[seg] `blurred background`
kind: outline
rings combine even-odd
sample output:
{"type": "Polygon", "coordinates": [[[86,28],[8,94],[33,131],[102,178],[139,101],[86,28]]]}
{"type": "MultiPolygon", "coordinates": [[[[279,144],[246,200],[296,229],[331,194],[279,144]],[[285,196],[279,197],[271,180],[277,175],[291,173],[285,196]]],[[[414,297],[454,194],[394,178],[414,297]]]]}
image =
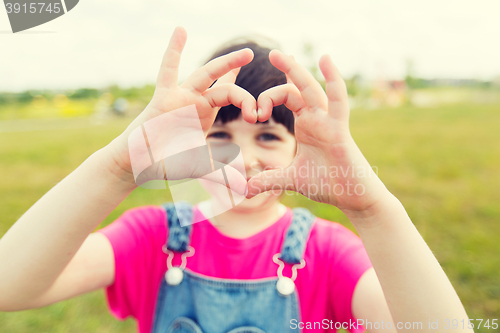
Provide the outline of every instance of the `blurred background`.
{"type": "MultiPolygon", "coordinates": [[[[231,38],[248,35],[271,38],[322,81],[317,62],[322,54],[329,53],[346,80],[352,109],[351,128],[354,138],[387,187],[402,201],[414,223],[435,254],[458,293],[471,319],[500,319],[500,134],[500,20],[500,3],[494,0],[464,1],[422,1],[410,3],[395,0],[315,1],[262,1],[242,2],[228,1],[179,1],[84,0],[66,16],[27,31],[12,35],[6,13],[0,9],[0,234],[4,234],[29,207],[93,153],[115,138],[150,101],[160,61],[174,27],[182,24],[189,34],[181,63],[181,81],[201,65],[217,47],[231,38]]],[[[103,292],[97,291],[43,308],[13,313],[0,313],[0,332],[136,332],[135,321],[117,321],[108,313],[103,292]]],[[[141,205],[162,203],[169,200],[169,192],[137,188],[98,228],[109,224],[127,209],[141,205]]],[[[354,230],[344,215],[334,207],[316,203],[298,195],[284,198],[286,205],[304,206],[320,217],[341,223],[354,230]]],[[[490,332],[494,330],[481,327],[475,332],[490,332]]]]}

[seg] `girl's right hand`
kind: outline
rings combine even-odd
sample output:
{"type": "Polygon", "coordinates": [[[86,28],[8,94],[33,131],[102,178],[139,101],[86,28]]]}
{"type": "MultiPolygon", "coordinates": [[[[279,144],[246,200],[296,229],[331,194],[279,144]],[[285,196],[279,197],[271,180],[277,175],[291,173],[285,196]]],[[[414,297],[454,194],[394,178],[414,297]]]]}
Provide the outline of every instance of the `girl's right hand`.
{"type": "MultiPolygon", "coordinates": [[[[243,118],[250,123],[255,123],[257,119],[256,102],[252,95],[234,83],[240,68],[253,60],[253,53],[249,48],[239,50],[212,60],[191,74],[180,86],[177,82],[180,58],[187,36],[186,31],[181,27],[176,27],[164,56],[157,79],[155,91],[152,100],[142,112],[127,128],[124,132],[106,147],[108,158],[107,165],[112,173],[133,186],[137,186],[133,174],[131,158],[129,151],[129,135],[137,128],[156,117],[167,119],[162,115],[187,106],[195,105],[201,127],[205,136],[212,125],[220,107],[232,104],[241,109],[243,118]],[[215,80],[218,81],[212,86],[215,80]]],[[[189,167],[194,170],[185,170],[186,163],[177,163],[173,172],[178,174],[182,167],[182,177],[189,178],[194,178],[199,171],[193,169],[197,166],[196,160],[190,160],[189,167]]],[[[182,126],[183,117],[169,117],[176,120],[175,124],[166,123],[165,133],[182,126]]],[[[172,113],[173,116],[180,113],[172,113]]]]}

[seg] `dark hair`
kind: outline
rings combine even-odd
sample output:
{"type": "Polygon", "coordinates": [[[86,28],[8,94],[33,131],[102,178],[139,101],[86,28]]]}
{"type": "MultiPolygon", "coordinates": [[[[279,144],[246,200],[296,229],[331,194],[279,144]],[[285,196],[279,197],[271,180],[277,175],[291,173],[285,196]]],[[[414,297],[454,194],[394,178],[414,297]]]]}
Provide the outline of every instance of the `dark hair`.
{"type": "MultiPolygon", "coordinates": [[[[286,75],[271,64],[269,60],[269,52],[273,49],[261,45],[254,40],[246,37],[240,37],[232,40],[221,46],[210,58],[207,62],[220,56],[245,48],[249,48],[253,51],[254,55],[252,62],[242,67],[236,79],[235,84],[246,90],[257,99],[259,94],[272,87],[286,83],[286,75]]],[[[273,108],[272,115],[273,120],[284,125],[291,134],[294,134],[294,116],[291,110],[285,107],[285,105],[281,105],[273,108]]],[[[233,105],[228,105],[220,109],[216,117],[215,121],[220,120],[223,124],[236,119],[241,116],[241,110],[233,105]]],[[[272,48],[278,48],[276,43],[271,41],[276,46],[272,48]]]]}

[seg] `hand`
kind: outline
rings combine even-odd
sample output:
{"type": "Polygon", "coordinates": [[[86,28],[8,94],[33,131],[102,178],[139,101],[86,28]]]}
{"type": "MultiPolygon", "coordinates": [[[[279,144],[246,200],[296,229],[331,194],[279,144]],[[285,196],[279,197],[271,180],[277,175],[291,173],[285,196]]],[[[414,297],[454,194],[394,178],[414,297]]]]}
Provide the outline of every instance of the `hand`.
{"type": "Polygon", "coordinates": [[[251,198],[261,192],[272,190],[291,190],[302,194],[315,201],[335,205],[345,213],[356,212],[363,212],[374,206],[381,200],[391,196],[384,185],[373,171],[354,141],[349,130],[349,107],[346,86],[337,69],[327,54],[321,58],[319,64],[326,81],[326,94],[322,87],[306,69],[301,66],[290,56],[285,55],[276,49],[268,54],[272,64],[287,75],[288,83],[271,88],[259,95],[257,102],[259,109],[259,121],[270,119],[273,107],[283,104],[293,112],[295,117],[295,134],[298,147],[297,154],[290,166],[282,169],[267,170],[251,178],[248,183],[249,191],[247,198],[251,198]]]}
{"type": "MultiPolygon", "coordinates": [[[[201,125],[201,129],[205,135],[213,123],[220,107],[232,104],[242,109],[243,118],[249,122],[256,122],[256,102],[252,95],[234,83],[240,68],[253,60],[253,52],[249,49],[244,49],[216,58],[194,72],[179,86],[177,82],[180,57],[186,41],[186,31],[181,27],[176,27],[164,56],[157,79],[154,95],[149,104],[124,132],[107,147],[111,158],[109,167],[115,175],[135,185],[129,148],[129,137],[132,132],[147,122],[155,118],[155,127],[161,125],[164,136],[170,136],[173,140],[177,139],[174,134],[180,132],[186,134],[194,120],[201,125]],[[174,111],[190,105],[195,105],[197,113],[194,118],[198,119],[190,119],[174,111]],[[172,121],[160,123],[160,119],[164,119],[167,113],[172,121]]],[[[173,165],[166,165],[167,173],[175,175],[176,179],[195,178],[207,173],[206,167],[208,163],[197,163],[194,159],[187,161],[179,161],[173,165]],[[201,171],[200,165],[204,166],[201,171]]],[[[152,169],[148,170],[149,175],[161,175],[163,180],[164,171],[156,164],[152,169]]],[[[149,147],[154,147],[150,139],[149,147]]],[[[182,156],[191,156],[194,154],[185,154],[182,156]]],[[[238,177],[236,169],[234,176],[238,177]]]]}

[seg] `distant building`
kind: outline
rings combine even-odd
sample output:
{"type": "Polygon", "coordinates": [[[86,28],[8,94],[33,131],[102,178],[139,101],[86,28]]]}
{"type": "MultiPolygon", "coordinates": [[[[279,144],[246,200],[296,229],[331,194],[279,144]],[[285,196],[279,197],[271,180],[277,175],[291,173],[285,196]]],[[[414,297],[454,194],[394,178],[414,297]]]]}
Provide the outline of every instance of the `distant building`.
{"type": "Polygon", "coordinates": [[[373,86],[371,97],[370,105],[375,108],[386,106],[393,107],[397,107],[401,106],[405,104],[407,99],[408,89],[405,80],[377,80],[373,86]]]}

